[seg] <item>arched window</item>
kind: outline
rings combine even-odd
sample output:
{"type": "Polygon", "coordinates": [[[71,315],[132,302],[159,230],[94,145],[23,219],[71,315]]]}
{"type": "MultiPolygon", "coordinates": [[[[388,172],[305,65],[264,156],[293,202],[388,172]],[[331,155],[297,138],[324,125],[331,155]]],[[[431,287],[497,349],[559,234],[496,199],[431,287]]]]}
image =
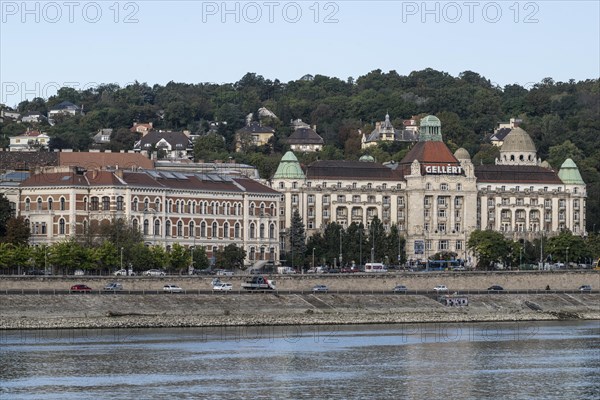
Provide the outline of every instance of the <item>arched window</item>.
{"type": "Polygon", "coordinates": [[[182,235],[183,237],[183,225],[182,221],[178,221],[177,224],[177,236],[181,237],[182,235]]]}
{"type": "Polygon", "coordinates": [[[218,226],[217,222],[213,222],[212,225],[212,237],[214,238],[218,236],[218,226]]]}
{"type": "Polygon", "coordinates": [[[234,237],[236,238],[240,238],[240,224],[238,223],[236,223],[234,227],[234,237]]]}
{"type": "Polygon", "coordinates": [[[225,222],[223,225],[223,237],[225,238],[229,238],[230,234],[229,229],[229,223],[225,222]]]}
{"type": "Polygon", "coordinates": [[[102,209],[105,211],[110,211],[110,197],[106,196],[103,196],[102,199],[102,209]]]}
{"type": "Polygon", "coordinates": [[[53,200],[52,198],[48,198],[48,210],[52,210],[53,208],[53,200]]]}
{"type": "Polygon", "coordinates": [[[171,224],[170,220],[167,220],[165,223],[165,236],[167,236],[167,237],[171,235],[171,224]]]}
{"type": "Polygon", "coordinates": [[[154,222],[154,235],[156,236],[160,235],[160,223],[159,219],[156,219],[154,222]]]}
{"type": "Polygon", "coordinates": [[[138,220],[137,219],[133,219],[132,221],[132,225],[133,229],[137,231],[139,228],[138,220]]]}
{"type": "Polygon", "coordinates": [[[252,240],[255,236],[255,224],[253,223],[251,223],[249,229],[250,229],[249,231],[249,235],[252,240]]]}
{"type": "Polygon", "coordinates": [[[149,229],[149,221],[146,219],[144,219],[143,226],[143,233],[144,235],[148,235],[149,229]]]}
{"type": "Polygon", "coordinates": [[[118,196],[116,200],[116,205],[117,211],[123,211],[124,209],[124,200],[123,196],[118,196]]]}
{"type": "Polygon", "coordinates": [[[90,202],[90,210],[93,211],[98,211],[99,209],[99,201],[98,197],[94,196],[95,197],[91,197],[90,202]]]}
{"type": "Polygon", "coordinates": [[[144,210],[142,211],[148,211],[149,209],[149,199],[147,198],[145,199],[144,200],[144,210]]]}
{"type": "Polygon", "coordinates": [[[189,236],[194,237],[196,236],[195,228],[195,224],[194,221],[190,221],[189,224],[189,236]]]}
{"type": "Polygon", "coordinates": [[[31,204],[31,200],[28,198],[26,198],[25,201],[25,211],[30,211],[31,204]]]}
{"type": "Polygon", "coordinates": [[[255,248],[253,247],[250,248],[250,253],[249,257],[251,261],[254,261],[255,259],[255,248]]]}
{"type": "Polygon", "coordinates": [[[270,224],[269,231],[269,237],[270,239],[274,239],[275,237],[275,224],[270,224]]]}
{"type": "Polygon", "coordinates": [[[37,199],[37,210],[42,210],[42,200],[39,196],[37,199]]]}
{"type": "Polygon", "coordinates": [[[60,235],[64,235],[66,232],[66,226],[65,221],[62,217],[59,221],[59,233],[60,235]]]}
{"type": "Polygon", "coordinates": [[[160,201],[157,197],[157,199],[155,199],[155,210],[156,212],[160,212],[160,201]]]}
{"type": "Polygon", "coordinates": [[[225,204],[224,202],[224,215],[229,215],[230,211],[230,204],[226,202],[225,204]]]}
{"type": "Polygon", "coordinates": [[[200,237],[206,237],[206,223],[203,221],[202,220],[200,227],[200,237]]]}
{"type": "Polygon", "coordinates": [[[134,198],[132,204],[132,211],[138,211],[138,199],[136,198],[134,198]]]}
{"type": "Polygon", "coordinates": [[[260,225],[259,232],[259,236],[261,239],[265,237],[265,226],[262,222],[260,225]]]}

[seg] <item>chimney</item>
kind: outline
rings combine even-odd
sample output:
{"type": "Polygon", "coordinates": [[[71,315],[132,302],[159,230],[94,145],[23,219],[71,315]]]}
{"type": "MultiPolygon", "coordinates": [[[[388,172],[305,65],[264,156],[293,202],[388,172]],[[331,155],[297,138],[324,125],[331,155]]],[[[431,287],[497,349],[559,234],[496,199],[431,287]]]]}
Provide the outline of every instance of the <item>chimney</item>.
{"type": "Polygon", "coordinates": [[[317,125],[315,125],[317,124],[313,125],[313,129],[316,133],[317,129],[317,125]]]}

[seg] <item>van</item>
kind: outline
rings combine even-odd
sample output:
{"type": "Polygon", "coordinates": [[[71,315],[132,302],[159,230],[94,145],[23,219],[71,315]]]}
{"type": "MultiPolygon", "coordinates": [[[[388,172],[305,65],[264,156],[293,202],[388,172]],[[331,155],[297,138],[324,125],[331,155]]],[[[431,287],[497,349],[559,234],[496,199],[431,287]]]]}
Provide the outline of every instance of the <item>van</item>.
{"type": "Polygon", "coordinates": [[[380,263],[366,263],[365,265],[364,272],[368,273],[371,272],[379,273],[383,273],[388,271],[384,264],[380,263]]]}

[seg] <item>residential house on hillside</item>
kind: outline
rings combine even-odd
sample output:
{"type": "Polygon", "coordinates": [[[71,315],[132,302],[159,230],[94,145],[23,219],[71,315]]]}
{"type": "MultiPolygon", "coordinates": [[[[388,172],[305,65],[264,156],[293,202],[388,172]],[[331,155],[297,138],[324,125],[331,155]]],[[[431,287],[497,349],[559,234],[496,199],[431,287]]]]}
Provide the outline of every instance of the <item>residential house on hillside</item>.
{"type": "Polygon", "coordinates": [[[16,136],[10,137],[9,149],[11,152],[22,151],[34,151],[47,150],[49,145],[49,136],[42,132],[35,130],[28,130],[24,133],[16,136]]]}
{"type": "Polygon", "coordinates": [[[500,122],[494,132],[486,137],[486,141],[490,142],[493,146],[501,147],[506,137],[511,131],[513,129],[519,126],[522,121],[521,119],[511,118],[509,122],[500,122]]]}
{"type": "Polygon", "coordinates": [[[157,155],[162,158],[173,159],[186,159],[192,157],[193,151],[193,142],[188,133],[184,132],[158,131],[154,130],[148,133],[135,143],[134,147],[134,151],[144,153],[149,155],[153,155],[155,150],[165,154],[157,155]]]}
{"type": "Polygon", "coordinates": [[[254,121],[248,121],[247,124],[236,132],[235,147],[237,152],[244,150],[251,146],[259,146],[268,145],[270,139],[274,136],[275,130],[268,126],[263,126],[260,122],[254,121]]]}
{"type": "Polygon", "coordinates": [[[83,114],[83,108],[78,106],[72,103],[67,101],[63,101],[50,109],[48,115],[49,119],[58,115],[74,115],[83,114]]]}
{"type": "Polygon", "coordinates": [[[376,123],[375,129],[368,135],[364,134],[359,129],[359,134],[362,134],[361,143],[361,148],[363,149],[374,146],[381,142],[392,141],[413,142],[417,142],[419,137],[417,129],[413,129],[416,127],[416,119],[405,120],[403,124],[406,129],[400,130],[394,128],[390,120],[389,114],[386,114],[384,121],[376,123]]]}
{"type": "Polygon", "coordinates": [[[139,123],[135,122],[132,128],[130,128],[130,131],[134,133],[139,133],[143,136],[145,135],[153,129],[153,124],[152,122],[146,123],[139,123]]]}
{"type": "Polygon", "coordinates": [[[294,131],[287,140],[288,145],[289,144],[292,151],[305,152],[310,152],[321,151],[324,145],[324,141],[322,137],[316,133],[316,124],[311,129],[309,125],[299,119],[291,122],[294,129],[294,131]]]}
{"type": "Polygon", "coordinates": [[[3,108],[5,109],[0,110],[0,122],[4,122],[4,120],[18,120],[21,116],[22,115],[18,112],[8,108],[3,108]]]}
{"type": "Polygon", "coordinates": [[[95,146],[97,147],[103,145],[109,144],[110,143],[110,139],[113,132],[113,128],[107,128],[103,129],[100,129],[93,137],[93,141],[95,146]]]}
{"type": "Polygon", "coordinates": [[[40,123],[47,119],[45,115],[42,113],[38,111],[31,111],[24,113],[21,118],[21,122],[30,123],[40,123]]]}

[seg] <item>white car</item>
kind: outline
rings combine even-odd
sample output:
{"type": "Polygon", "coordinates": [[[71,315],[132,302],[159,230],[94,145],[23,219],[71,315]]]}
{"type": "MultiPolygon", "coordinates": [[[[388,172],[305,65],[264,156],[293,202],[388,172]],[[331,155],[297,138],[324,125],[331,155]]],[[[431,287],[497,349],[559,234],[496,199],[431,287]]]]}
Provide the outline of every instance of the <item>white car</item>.
{"type": "Polygon", "coordinates": [[[176,285],[172,284],[168,284],[163,286],[163,292],[170,293],[182,293],[183,291],[184,290],[180,287],[176,285]]]}
{"type": "Polygon", "coordinates": [[[167,274],[163,271],[158,269],[152,269],[145,271],[143,274],[146,276],[164,276],[167,274]]]}
{"type": "Polygon", "coordinates": [[[444,285],[438,285],[434,287],[433,290],[439,293],[440,292],[448,292],[448,288],[444,285]]]}
{"type": "Polygon", "coordinates": [[[220,282],[213,285],[213,291],[230,291],[234,288],[233,287],[231,283],[224,283],[220,282]]]}
{"type": "Polygon", "coordinates": [[[127,276],[127,275],[131,276],[135,276],[136,275],[131,268],[128,272],[126,269],[121,269],[116,271],[112,274],[115,276],[127,276]]]}
{"type": "Polygon", "coordinates": [[[216,271],[216,275],[221,276],[233,276],[235,272],[228,270],[221,269],[216,271]]]}

